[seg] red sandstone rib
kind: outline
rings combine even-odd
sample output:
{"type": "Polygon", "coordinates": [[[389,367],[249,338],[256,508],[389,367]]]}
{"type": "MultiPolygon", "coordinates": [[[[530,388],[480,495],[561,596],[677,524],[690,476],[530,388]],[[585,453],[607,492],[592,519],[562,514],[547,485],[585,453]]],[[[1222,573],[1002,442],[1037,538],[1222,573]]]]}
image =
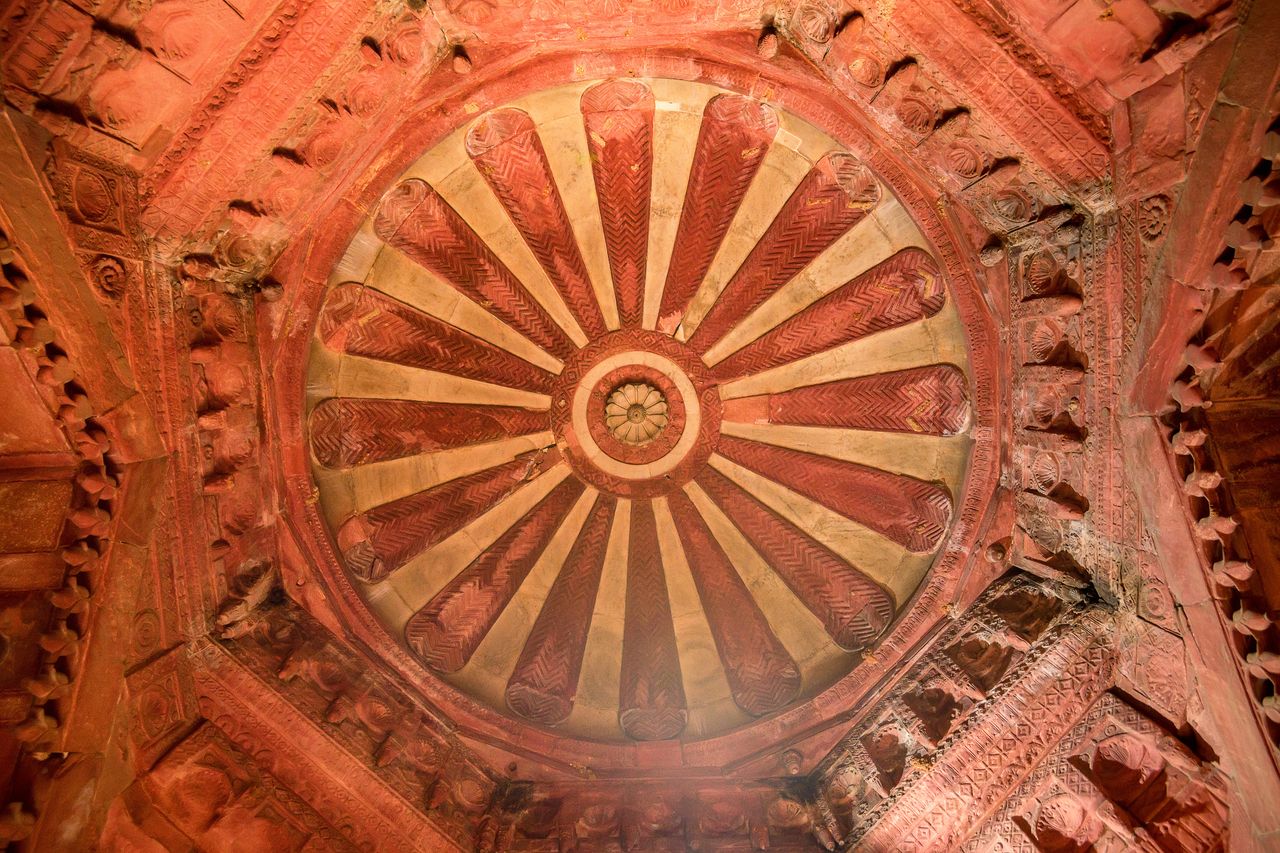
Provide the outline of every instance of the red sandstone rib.
{"type": "Polygon", "coordinates": [[[936,264],[928,254],[917,248],[907,248],[815,302],[714,366],[712,374],[721,381],[755,373],[834,348],[872,333],[914,322],[936,314],[945,303],[945,292],[936,264]]]}
{"type": "Polygon", "coordinates": [[[717,451],[726,458],[877,532],[914,552],[927,553],[938,546],[950,520],[951,500],[944,489],[924,481],[829,457],[727,436],[721,436],[717,451]]]}
{"type": "Polygon", "coordinates": [[[811,612],[820,619],[835,642],[849,651],[870,648],[895,615],[893,600],[882,588],[793,524],[778,516],[722,474],[708,467],[695,480],[811,612]]]}
{"type": "Polygon", "coordinates": [[[600,494],[549,592],[506,688],[506,702],[511,710],[528,719],[548,725],[565,722],[572,710],[617,500],[600,494]]]}
{"type": "Polygon", "coordinates": [[[338,541],[348,568],[358,576],[369,581],[380,581],[415,555],[430,548],[475,519],[520,487],[540,464],[547,468],[559,458],[553,449],[539,457],[529,455],[459,478],[384,504],[354,516],[344,523],[338,534],[338,541]]]}
{"type": "Polygon", "coordinates": [[[323,401],[310,415],[310,437],[315,458],[325,467],[342,468],[471,445],[539,432],[549,428],[548,413],[515,407],[417,402],[413,401],[336,398],[323,401]]]}
{"type": "Polygon", "coordinates": [[[420,179],[408,179],[396,186],[382,201],[374,221],[374,232],[390,245],[442,278],[458,290],[559,359],[567,359],[576,349],[574,343],[483,241],[433,188],[420,179]]]}
{"type": "Polygon", "coordinates": [[[670,509],[735,702],[743,710],[756,717],[781,709],[795,699],[801,686],[801,676],[798,667],[770,627],[758,605],[689,497],[681,490],[668,495],[670,509]]]}
{"type": "Polygon", "coordinates": [[[623,328],[639,326],[642,319],[650,214],[654,98],[648,86],[634,81],[607,81],[590,88],[582,95],[581,104],[620,321],[623,328]]]}
{"type": "Polygon", "coordinates": [[[483,117],[472,126],[466,137],[466,149],[534,255],[588,337],[593,339],[607,331],[585,264],[535,126],[530,116],[518,109],[504,108],[483,117]]]}
{"type": "Polygon", "coordinates": [[[554,376],[546,371],[490,343],[373,290],[354,284],[346,284],[333,289],[327,296],[320,322],[321,335],[326,345],[334,349],[361,356],[449,374],[518,389],[549,393],[554,376]]]}
{"type": "Polygon", "coordinates": [[[777,115],[771,107],[753,99],[733,94],[721,94],[712,98],[705,107],[659,311],[658,329],[669,334],[678,327],[689,302],[698,290],[735,215],[778,130],[777,115]]]}
{"type": "Polygon", "coordinates": [[[764,420],[776,424],[905,432],[935,435],[954,435],[963,428],[969,414],[964,373],[952,365],[939,364],[829,382],[758,397],[734,399],[726,402],[725,417],[729,420],[764,420]],[[751,417],[755,412],[763,413],[765,418],[751,417]]]}
{"type": "Polygon", "coordinates": [[[624,733],[638,740],[674,739],[684,729],[688,715],[667,587],[660,555],[653,509],[649,501],[632,502],[624,632],[620,680],[619,721],[624,733]]]}
{"type": "Polygon", "coordinates": [[[431,668],[444,673],[456,672],[466,664],[521,585],[584,490],[578,478],[568,477],[487,548],[420,610],[411,617],[404,631],[408,647],[431,668]]]}
{"type": "Polygon", "coordinates": [[[834,151],[825,156],[804,177],[689,339],[690,346],[701,353],[705,351],[858,222],[879,202],[879,186],[871,172],[852,155],[834,151]]]}

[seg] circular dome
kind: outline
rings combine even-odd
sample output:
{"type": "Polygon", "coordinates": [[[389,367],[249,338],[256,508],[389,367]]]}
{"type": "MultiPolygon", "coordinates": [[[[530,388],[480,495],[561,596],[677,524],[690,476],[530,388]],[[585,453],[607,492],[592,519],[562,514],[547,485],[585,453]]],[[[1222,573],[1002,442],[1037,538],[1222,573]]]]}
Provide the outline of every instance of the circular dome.
{"type": "Polygon", "coordinates": [[[381,624],[432,676],[503,715],[591,741],[707,738],[799,704],[845,677],[876,647],[935,561],[952,524],[972,445],[966,334],[930,246],[895,194],[857,157],[814,126],[758,100],[698,83],[650,79],[599,81],[546,90],[477,116],[410,166],[372,211],[329,281],[308,366],[307,425],[319,503],[342,563],[381,624]]]}

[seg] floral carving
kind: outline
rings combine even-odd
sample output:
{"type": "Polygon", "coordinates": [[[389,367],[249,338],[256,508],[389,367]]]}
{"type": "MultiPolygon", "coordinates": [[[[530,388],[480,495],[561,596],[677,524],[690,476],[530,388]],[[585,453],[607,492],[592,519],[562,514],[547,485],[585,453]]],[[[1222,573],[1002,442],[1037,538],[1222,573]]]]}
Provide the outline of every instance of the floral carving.
{"type": "Polygon", "coordinates": [[[618,388],[610,395],[605,408],[606,424],[615,438],[627,444],[640,445],[650,442],[665,428],[668,420],[667,412],[668,408],[667,401],[660,391],[647,383],[629,383],[618,388]]]}

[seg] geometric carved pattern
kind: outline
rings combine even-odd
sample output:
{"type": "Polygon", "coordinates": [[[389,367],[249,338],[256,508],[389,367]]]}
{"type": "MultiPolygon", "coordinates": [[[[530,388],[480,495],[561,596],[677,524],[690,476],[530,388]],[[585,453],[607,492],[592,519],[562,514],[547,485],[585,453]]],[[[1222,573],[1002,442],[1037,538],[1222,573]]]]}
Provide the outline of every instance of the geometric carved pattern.
{"type": "Polygon", "coordinates": [[[917,321],[936,314],[946,299],[935,260],[919,249],[912,247],[904,250],[825,296],[713,367],[712,373],[722,381],[765,370],[834,348],[875,332],[917,321]]]}
{"type": "Polygon", "coordinates": [[[316,407],[310,418],[312,448],[317,460],[326,467],[342,468],[460,447],[538,432],[546,429],[547,413],[516,407],[417,402],[398,400],[330,398],[316,407]]]}
{"type": "Polygon", "coordinates": [[[964,374],[953,365],[934,365],[901,371],[871,375],[798,388],[770,395],[768,399],[769,423],[918,433],[936,435],[954,435],[963,428],[967,415],[966,384],[964,374]]]}
{"type": "Polygon", "coordinates": [[[467,151],[550,279],[556,286],[585,333],[593,339],[606,331],[604,319],[594,294],[588,273],[535,126],[528,114],[516,109],[503,109],[491,113],[474,124],[465,138],[467,151]]]}
{"type": "Polygon", "coordinates": [[[880,199],[879,185],[868,169],[851,154],[833,153],[827,155],[804,177],[688,340],[695,351],[704,352],[719,339],[741,318],[747,316],[836,240],[864,218],[880,199]]]}
{"type": "Polygon", "coordinates": [[[750,715],[759,716],[778,710],[791,702],[800,690],[801,679],[798,667],[776,636],[729,558],[688,496],[680,490],[667,497],[690,569],[707,613],[735,703],[750,715]]]}
{"type": "Polygon", "coordinates": [[[625,618],[620,681],[619,720],[624,732],[638,740],[657,740],[675,737],[686,727],[687,711],[667,585],[663,571],[652,504],[648,501],[632,502],[625,618]]]}
{"type": "Polygon", "coordinates": [[[485,306],[499,318],[557,358],[564,359],[574,350],[573,342],[487,245],[435,190],[422,180],[408,179],[397,185],[382,201],[374,221],[375,232],[386,242],[436,274],[469,298],[485,306]]]}
{"type": "Polygon", "coordinates": [[[338,538],[349,568],[364,580],[374,581],[384,578],[410,558],[446,538],[498,503],[530,479],[539,460],[517,458],[510,461],[381,505],[352,517],[342,525],[338,538]]]}
{"type": "Polygon", "coordinates": [[[506,700],[511,709],[525,718],[549,725],[564,722],[572,710],[582,662],[586,637],[599,586],[610,531],[617,503],[612,497],[600,494],[551,588],[506,688],[506,700]]]}
{"type": "Polygon", "coordinates": [[[946,491],[938,486],[908,477],[841,460],[728,436],[721,436],[718,453],[738,464],[768,478],[878,532],[914,552],[928,552],[937,547],[950,521],[951,501],[946,491]]]}
{"type": "Polygon", "coordinates": [[[776,515],[714,468],[705,468],[696,481],[799,598],[823,623],[831,637],[844,648],[854,650],[870,647],[891,621],[894,609],[892,598],[877,585],[793,524],[776,515]]]}
{"type": "Polygon", "coordinates": [[[591,87],[582,96],[581,105],[621,325],[625,328],[640,326],[643,306],[650,213],[654,100],[650,88],[638,82],[613,80],[591,87]]]}
{"type": "Polygon", "coordinates": [[[775,110],[760,101],[739,95],[721,94],[712,98],[706,105],[688,181],[680,223],[662,298],[658,326],[661,331],[670,333],[678,327],[688,303],[702,282],[725,235],[778,129],[778,120],[775,110]]]}
{"type": "Polygon", "coordinates": [[[405,632],[407,644],[427,665],[440,672],[455,672],[464,666],[524,580],[583,491],[582,483],[573,478],[566,478],[504,534],[495,541],[409,620],[405,632]]]}

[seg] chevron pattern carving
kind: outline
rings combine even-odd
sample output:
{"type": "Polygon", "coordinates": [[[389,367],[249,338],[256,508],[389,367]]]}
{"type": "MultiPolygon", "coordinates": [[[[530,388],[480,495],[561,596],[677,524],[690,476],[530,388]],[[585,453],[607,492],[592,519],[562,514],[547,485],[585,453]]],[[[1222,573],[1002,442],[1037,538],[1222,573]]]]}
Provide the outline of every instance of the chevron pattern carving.
{"type": "Polygon", "coordinates": [[[513,407],[418,402],[397,400],[339,398],[324,400],[310,416],[310,430],[313,453],[321,464],[331,468],[347,468],[370,463],[467,446],[547,430],[548,413],[513,407]]]}
{"type": "Polygon", "coordinates": [[[933,484],[858,464],[796,450],[723,435],[717,450],[721,455],[887,537],[912,551],[925,553],[937,547],[950,521],[951,499],[945,490],[933,484]]]}
{"type": "Polygon", "coordinates": [[[713,468],[705,468],[696,481],[813,614],[820,619],[833,639],[844,648],[852,651],[870,648],[889,624],[894,614],[894,604],[890,595],[864,575],[790,522],[781,518],[713,468]]]}
{"type": "Polygon", "coordinates": [[[319,313],[305,387],[310,467],[341,563],[382,624],[422,667],[421,679],[439,678],[519,731],[536,722],[531,741],[560,737],[676,753],[709,738],[733,738],[767,714],[781,727],[810,718],[802,703],[860,681],[851,674],[920,621],[899,614],[936,560],[955,560],[942,546],[973,487],[958,463],[937,484],[884,470],[877,446],[937,454],[940,438],[950,454],[979,453],[983,370],[952,355],[974,351],[966,290],[953,289],[902,199],[868,224],[887,189],[855,155],[832,148],[832,136],[778,107],[702,83],[648,78],[595,80],[490,106],[409,168],[375,207],[332,279],[319,313]],[[711,280],[726,284],[698,325],[685,315],[711,280]],[[801,273],[818,298],[807,306],[776,295],[801,273]],[[836,246],[856,276],[814,260],[836,246]],[[887,239],[864,241],[874,257],[857,258],[856,227],[887,239]],[[378,262],[394,250],[422,268],[378,262]],[[802,450],[767,443],[770,434],[805,443],[802,450]],[[547,448],[513,455],[548,436],[547,448]]]}
{"type": "Polygon", "coordinates": [[[740,319],[748,315],[866,215],[880,201],[879,185],[868,169],[852,155],[836,152],[825,156],[802,180],[689,339],[689,343],[696,351],[704,352],[719,339],[740,319]]]}
{"type": "Polygon", "coordinates": [[[661,302],[658,329],[670,333],[678,327],[688,304],[700,286],[778,129],[778,119],[774,110],[761,102],[740,95],[723,94],[712,97],[705,108],[690,172],[679,225],[661,302]]]}
{"type": "Polygon", "coordinates": [[[516,109],[502,109],[483,117],[473,125],[466,138],[467,151],[551,281],[555,285],[584,332],[590,337],[597,337],[606,331],[604,317],[596,300],[587,269],[534,123],[527,113],[516,109]]]}
{"type": "Polygon", "coordinates": [[[820,299],[713,367],[713,375],[723,381],[759,372],[846,344],[872,333],[918,321],[938,313],[945,301],[945,291],[935,261],[923,251],[913,247],[904,250],[820,299]]]}
{"type": "Polygon", "coordinates": [[[554,450],[516,459],[439,485],[377,507],[353,517],[343,524],[337,536],[348,567],[364,580],[375,581],[384,578],[411,558],[446,538],[507,497],[541,469],[554,464],[559,455],[554,450]]]}
{"type": "Polygon", "coordinates": [[[621,326],[626,328],[639,326],[642,318],[649,230],[652,165],[652,134],[654,99],[649,88],[640,82],[613,80],[591,87],[582,95],[581,106],[621,326]]]}
{"type": "Polygon", "coordinates": [[[564,722],[572,711],[588,632],[598,590],[617,499],[600,494],[548,594],[506,688],[506,701],[511,710],[525,718],[549,725],[564,722]]]}
{"type": "Polygon", "coordinates": [[[405,629],[405,639],[410,649],[432,669],[447,673],[456,672],[467,663],[498,617],[507,606],[584,490],[583,485],[574,478],[565,479],[442,589],[426,606],[411,617],[405,629]]]}
{"type": "Polygon", "coordinates": [[[548,352],[560,359],[567,358],[574,348],[572,341],[479,236],[466,223],[425,181],[410,178],[396,186],[383,201],[374,220],[375,233],[386,242],[443,279],[548,352]]]}
{"type": "Polygon", "coordinates": [[[800,689],[801,677],[798,667],[768,624],[762,612],[726,554],[687,495],[677,491],[668,497],[669,506],[695,583],[714,636],[735,703],[750,715],[759,716],[778,710],[794,700],[800,689]]]}
{"type": "Polygon", "coordinates": [[[350,283],[332,290],[326,300],[321,329],[322,339],[332,348],[361,356],[464,377],[504,386],[548,393],[552,375],[502,349],[444,322],[367,288],[350,283]]]}
{"type": "Polygon", "coordinates": [[[659,740],[677,737],[686,725],[688,715],[668,591],[659,550],[658,533],[650,501],[637,501],[632,504],[627,579],[626,608],[620,680],[619,722],[623,731],[636,740],[659,740]]]}
{"type": "Polygon", "coordinates": [[[924,367],[848,379],[794,389],[769,396],[769,423],[919,433],[935,435],[955,435],[965,426],[968,411],[966,381],[963,372],[951,365],[932,365],[924,367]]]}

